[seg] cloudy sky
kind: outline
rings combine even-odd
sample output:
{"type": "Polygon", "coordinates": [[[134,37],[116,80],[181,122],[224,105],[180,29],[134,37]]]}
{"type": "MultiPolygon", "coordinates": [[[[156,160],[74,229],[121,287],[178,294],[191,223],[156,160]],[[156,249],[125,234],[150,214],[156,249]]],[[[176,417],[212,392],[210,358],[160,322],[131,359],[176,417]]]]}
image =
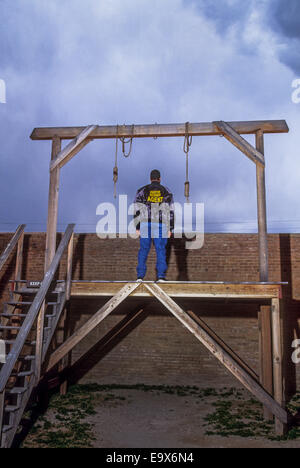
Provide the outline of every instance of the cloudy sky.
{"type": "MultiPolygon", "coordinates": [[[[134,124],[276,119],[286,119],[291,133],[265,136],[268,222],[270,232],[300,232],[299,134],[300,106],[292,101],[292,82],[300,76],[300,0],[118,0],[0,0],[0,78],[6,82],[6,103],[0,103],[0,194],[0,231],[13,231],[19,223],[26,223],[29,231],[44,231],[46,226],[50,149],[50,142],[31,141],[29,137],[34,127],[51,126],[82,126],[90,124],[134,124]]],[[[251,232],[256,230],[256,206],[255,165],[221,137],[194,137],[190,155],[191,181],[191,201],[204,203],[206,228],[210,231],[251,232]]],[[[62,170],[59,209],[59,230],[63,230],[68,222],[76,222],[78,231],[94,231],[97,220],[96,207],[102,201],[113,202],[112,170],[114,163],[115,141],[93,141],[62,170]]],[[[154,166],[161,170],[164,183],[171,188],[178,202],[184,201],[185,162],[182,138],[134,140],[132,154],[127,160],[120,155],[118,193],[127,195],[131,202],[137,188],[148,182],[148,173],[154,166]]]]}

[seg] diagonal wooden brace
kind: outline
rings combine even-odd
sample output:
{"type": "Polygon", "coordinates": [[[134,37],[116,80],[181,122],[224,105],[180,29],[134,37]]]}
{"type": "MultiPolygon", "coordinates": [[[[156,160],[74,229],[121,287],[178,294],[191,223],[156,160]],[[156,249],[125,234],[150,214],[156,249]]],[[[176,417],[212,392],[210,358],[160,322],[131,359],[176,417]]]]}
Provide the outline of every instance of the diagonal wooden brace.
{"type": "Polygon", "coordinates": [[[276,418],[284,424],[288,424],[289,415],[273,397],[267,393],[263,387],[242,367],[238,361],[233,358],[223,347],[220,343],[215,340],[208,330],[203,328],[197,323],[169,296],[156,284],[145,284],[145,286],[151,293],[155,297],[194,335],[249,391],[264,405],[274,414],[276,418]]]}
{"type": "Polygon", "coordinates": [[[50,167],[50,171],[52,171],[57,167],[61,168],[79,152],[82,148],[88,144],[91,140],[88,136],[98,127],[95,125],[91,125],[83,129],[76,138],[75,138],[59,152],[55,159],[51,162],[50,167]]]}
{"type": "Polygon", "coordinates": [[[86,322],[82,327],[74,332],[72,336],[67,339],[60,347],[53,352],[50,358],[46,371],[47,372],[52,368],[68,353],[85,337],[108,316],[115,308],[129,296],[132,292],[140,286],[140,283],[127,283],[123,288],[119,290],[117,294],[116,294],[93,315],[91,319],[86,322]]]}
{"type": "Polygon", "coordinates": [[[265,167],[265,162],[264,155],[255,148],[245,139],[238,133],[237,133],[235,129],[227,123],[223,121],[217,121],[212,123],[219,129],[227,140],[228,140],[241,151],[250,159],[255,163],[265,167]]]}

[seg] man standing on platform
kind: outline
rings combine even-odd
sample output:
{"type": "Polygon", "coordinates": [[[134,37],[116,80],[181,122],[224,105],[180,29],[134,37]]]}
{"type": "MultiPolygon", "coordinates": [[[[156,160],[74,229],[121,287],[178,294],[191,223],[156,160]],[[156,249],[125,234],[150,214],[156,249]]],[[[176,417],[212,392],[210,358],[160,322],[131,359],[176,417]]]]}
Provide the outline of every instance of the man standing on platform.
{"type": "Polygon", "coordinates": [[[137,233],[140,238],[140,247],[138,255],[137,277],[138,281],[142,281],[146,274],[147,268],[146,264],[151,245],[153,240],[155,246],[157,259],[156,265],[157,275],[157,280],[164,283],[167,269],[166,250],[168,240],[171,236],[174,228],[174,204],[173,195],[170,190],[161,184],[161,176],[159,171],[156,169],[151,171],[150,178],[151,183],[143,187],[138,190],[135,199],[136,214],[135,215],[137,233]]]}

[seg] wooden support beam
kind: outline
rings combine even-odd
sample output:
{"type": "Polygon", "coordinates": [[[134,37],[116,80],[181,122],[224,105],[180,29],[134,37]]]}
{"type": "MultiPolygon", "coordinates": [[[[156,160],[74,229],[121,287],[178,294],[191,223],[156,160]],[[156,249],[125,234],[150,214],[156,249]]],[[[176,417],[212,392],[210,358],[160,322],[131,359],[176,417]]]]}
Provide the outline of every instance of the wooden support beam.
{"type": "Polygon", "coordinates": [[[218,122],[213,122],[225,138],[229,141],[242,152],[257,165],[264,167],[265,164],[263,155],[246,140],[231,126],[225,122],[222,121],[218,122]]]}
{"type": "MultiPolygon", "coordinates": [[[[58,209],[59,183],[60,170],[58,166],[56,169],[50,172],[49,190],[48,203],[48,210],[47,231],[46,238],[45,261],[44,272],[46,273],[55,254],[56,246],[57,223],[58,209]]],[[[54,160],[61,150],[61,139],[57,135],[53,135],[51,160],[54,160]]]]}
{"type": "Polygon", "coordinates": [[[100,308],[98,312],[79,329],[74,332],[73,335],[56,350],[53,353],[50,357],[46,372],[50,371],[52,367],[53,367],[69,352],[86,336],[108,316],[118,305],[122,302],[136,289],[140,286],[140,283],[128,283],[102,307],[100,308]]]}
{"type": "MultiPolygon", "coordinates": [[[[268,250],[267,227],[266,199],[265,174],[265,168],[258,164],[257,163],[256,169],[257,191],[257,201],[258,223],[259,251],[259,259],[260,277],[260,281],[264,282],[268,282],[268,250]]],[[[256,146],[258,151],[262,154],[264,159],[264,137],[263,133],[260,129],[256,134],[256,146]]]]}
{"type": "MultiPolygon", "coordinates": [[[[204,298],[203,299],[209,298],[244,299],[271,299],[274,297],[280,297],[281,291],[281,285],[273,283],[267,284],[256,283],[251,284],[237,283],[192,282],[188,283],[180,282],[167,282],[161,284],[161,287],[170,297],[204,298]]],[[[72,281],[71,297],[106,296],[112,296],[118,292],[126,283],[121,282],[81,281],[72,281]]],[[[151,295],[146,287],[147,282],[143,282],[138,290],[132,292],[132,296],[141,297],[150,297],[151,295]]]]}
{"type": "MultiPolygon", "coordinates": [[[[274,397],[278,404],[282,407],[285,405],[283,387],[283,363],[282,340],[281,315],[280,303],[281,303],[280,299],[272,299],[272,330],[273,352],[273,375],[274,397]]],[[[277,417],[275,420],[276,429],[276,433],[280,435],[284,435],[287,430],[287,421],[283,421],[282,419],[277,417]]]]}
{"type": "MultiPolygon", "coordinates": [[[[133,134],[133,125],[115,126],[99,126],[89,135],[92,139],[115,138],[118,136],[127,138],[133,136],[136,138],[147,137],[172,137],[185,136],[186,132],[186,128],[185,123],[176,124],[158,124],[134,125],[134,135],[133,134]]],[[[289,129],[285,120],[268,120],[266,121],[257,121],[229,122],[229,125],[239,134],[254,134],[260,129],[265,133],[288,133],[289,129]]],[[[75,138],[83,131],[85,127],[47,127],[45,128],[35,128],[31,135],[31,140],[50,140],[57,136],[62,139],[71,139],[75,138]]],[[[207,136],[220,135],[223,133],[211,122],[206,123],[189,123],[189,134],[192,136],[207,136]]]]}
{"type": "Polygon", "coordinates": [[[229,354],[223,348],[212,336],[197,323],[156,284],[146,284],[146,286],[153,296],[157,298],[183,325],[210,351],[253,395],[264,405],[267,406],[281,423],[287,424],[288,420],[288,413],[283,409],[279,403],[272,398],[265,390],[242,366],[229,354]]]}
{"type": "Polygon", "coordinates": [[[88,138],[89,136],[97,127],[96,125],[90,125],[80,132],[78,136],[77,136],[62,150],[61,150],[51,162],[50,167],[50,171],[54,170],[62,167],[69,161],[85,146],[91,141],[91,138],[88,138]]]}
{"type": "MultiPolygon", "coordinates": [[[[259,325],[259,345],[260,367],[260,381],[262,385],[269,394],[273,395],[273,374],[272,351],[272,338],[271,315],[271,306],[261,306],[258,313],[259,325]]],[[[264,416],[265,420],[271,420],[273,417],[272,413],[267,409],[269,408],[264,407],[264,416]]]]}

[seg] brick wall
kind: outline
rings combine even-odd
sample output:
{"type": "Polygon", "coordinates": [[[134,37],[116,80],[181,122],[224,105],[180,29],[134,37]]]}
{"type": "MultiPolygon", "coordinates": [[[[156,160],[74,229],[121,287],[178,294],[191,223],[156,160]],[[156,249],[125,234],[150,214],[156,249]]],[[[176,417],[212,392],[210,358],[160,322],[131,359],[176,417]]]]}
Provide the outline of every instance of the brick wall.
{"type": "MultiPolygon", "coordinates": [[[[76,361],[91,345],[95,345],[106,332],[127,314],[146,305],[147,316],[138,327],[110,352],[100,359],[96,348],[79,369],[79,376],[85,381],[96,381],[104,383],[119,383],[178,384],[213,386],[236,385],[235,381],[185,328],[153,300],[131,299],[121,306],[73,350],[72,360],[76,361]]],[[[259,281],[257,236],[246,234],[206,234],[204,247],[200,250],[190,251],[184,249],[184,240],[171,240],[168,255],[169,266],[168,279],[173,280],[238,281],[259,281]]],[[[300,337],[299,327],[300,309],[300,235],[277,235],[269,235],[270,269],[270,281],[288,281],[289,285],[283,289],[286,301],[284,321],[284,336],[287,389],[291,394],[300,383],[298,367],[291,364],[291,343],[295,336],[300,337]]],[[[83,280],[133,280],[136,276],[135,272],[138,241],[130,239],[119,239],[101,240],[92,234],[77,234],[75,238],[73,278],[83,280]]],[[[258,347],[257,304],[219,301],[184,300],[181,305],[196,312],[235,350],[254,368],[258,370],[258,347]]],[[[43,275],[45,233],[25,234],[23,278],[33,280],[41,280],[43,275]]],[[[71,320],[70,327],[74,330],[87,320],[104,302],[101,298],[73,300],[71,306],[71,320]]],[[[8,280],[13,277],[14,258],[10,258],[2,273],[0,291],[2,301],[7,300],[8,280]]],[[[155,279],[155,255],[153,250],[149,257],[147,279],[155,279]]],[[[0,234],[0,252],[6,246],[11,234],[0,234]]],[[[65,257],[60,270],[60,276],[64,277],[65,257]]]]}

